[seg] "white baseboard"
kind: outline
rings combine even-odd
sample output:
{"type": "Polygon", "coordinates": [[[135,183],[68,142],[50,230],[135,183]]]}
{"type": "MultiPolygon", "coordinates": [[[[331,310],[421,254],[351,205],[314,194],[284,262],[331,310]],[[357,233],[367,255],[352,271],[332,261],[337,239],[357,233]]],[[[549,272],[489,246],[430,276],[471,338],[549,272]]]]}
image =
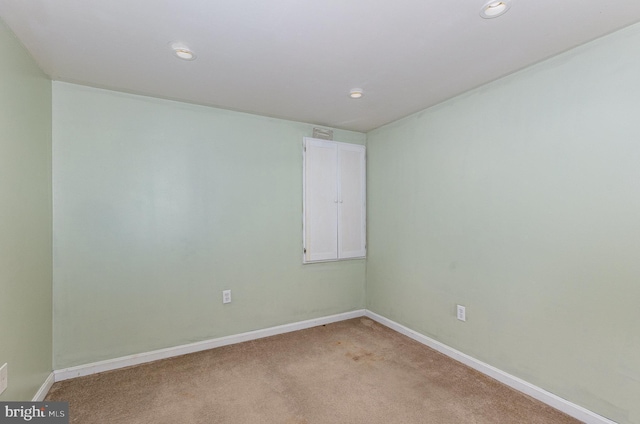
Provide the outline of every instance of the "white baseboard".
{"type": "Polygon", "coordinates": [[[177,356],[257,339],[304,329],[363,316],[365,315],[365,309],[354,311],[273,327],[243,333],[179,346],[173,347],[137,354],[106,360],[54,371],[55,381],[61,381],[69,379],[146,363],[177,356]]]}
{"type": "Polygon", "coordinates": [[[55,377],[53,372],[51,372],[43,384],[34,396],[32,400],[34,402],[39,402],[43,401],[50,389],[54,383],[54,381],[55,377]]]}
{"type": "Polygon", "coordinates": [[[34,398],[34,401],[43,400],[54,381],[60,381],[159,360],[276,335],[359,317],[366,316],[379,323],[411,338],[450,357],[482,373],[565,413],[587,424],[617,424],[608,419],[532,384],[441,343],[371,311],[363,309],[358,310],[249,332],[168,348],[101,361],[54,371],[43,385],[34,398]]]}
{"type": "Polygon", "coordinates": [[[612,421],[593,412],[521,379],[454,349],[442,343],[408,328],[376,313],[366,310],[365,315],[377,322],[411,338],[468,366],[500,382],[532,397],[577,419],[587,424],[617,424],[612,421]]]}

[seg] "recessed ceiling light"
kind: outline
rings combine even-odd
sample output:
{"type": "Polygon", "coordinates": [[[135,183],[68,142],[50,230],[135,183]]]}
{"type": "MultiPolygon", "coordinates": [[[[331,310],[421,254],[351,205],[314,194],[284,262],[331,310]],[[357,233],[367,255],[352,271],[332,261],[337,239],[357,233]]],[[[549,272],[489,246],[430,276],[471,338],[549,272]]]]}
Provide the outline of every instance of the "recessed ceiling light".
{"type": "Polygon", "coordinates": [[[193,51],[191,51],[188,47],[181,43],[172,43],[171,46],[175,56],[183,60],[189,61],[194,60],[196,56],[193,51]]]}
{"type": "Polygon", "coordinates": [[[358,99],[362,97],[363,97],[363,90],[359,88],[355,88],[351,90],[349,96],[354,99],[358,99]]]}
{"type": "Polygon", "coordinates": [[[174,51],[174,52],[177,57],[184,60],[191,60],[195,59],[195,56],[193,52],[189,50],[185,49],[178,49],[174,51]]]}
{"type": "Polygon", "coordinates": [[[502,15],[508,11],[511,6],[511,0],[491,0],[485,4],[482,8],[479,15],[483,18],[488,19],[494,18],[502,15]]]}

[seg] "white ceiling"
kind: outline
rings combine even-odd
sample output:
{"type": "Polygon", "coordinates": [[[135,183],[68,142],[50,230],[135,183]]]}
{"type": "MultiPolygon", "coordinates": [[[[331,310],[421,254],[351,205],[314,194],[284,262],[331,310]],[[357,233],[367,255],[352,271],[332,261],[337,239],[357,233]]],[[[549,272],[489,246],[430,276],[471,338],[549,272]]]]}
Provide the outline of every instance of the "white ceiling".
{"type": "Polygon", "coordinates": [[[486,0],[167,0],[0,0],[0,16],[12,29],[46,73],[54,79],[184,101],[356,131],[368,131],[625,26],[640,21],[640,0],[609,2],[598,0],[512,0],[512,7],[503,17],[483,20],[478,13],[486,0]],[[170,42],[183,42],[198,54],[195,62],[176,60],[169,47],[170,42]],[[364,88],[364,98],[355,101],[347,96],[350,88],[364,88]]]}

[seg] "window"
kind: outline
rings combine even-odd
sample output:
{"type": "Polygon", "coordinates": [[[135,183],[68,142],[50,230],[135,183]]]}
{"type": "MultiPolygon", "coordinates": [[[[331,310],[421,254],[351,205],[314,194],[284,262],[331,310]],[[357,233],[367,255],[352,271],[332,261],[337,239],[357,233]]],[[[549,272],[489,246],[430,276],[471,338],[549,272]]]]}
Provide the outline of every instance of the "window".
{"type": "Polygon", "coordinates": [[[310,138],[304,138],[303,178],[303,263],[359,258],[366,257],[366,192],[365,181],[366,175],[365,146],[310,138]]]}

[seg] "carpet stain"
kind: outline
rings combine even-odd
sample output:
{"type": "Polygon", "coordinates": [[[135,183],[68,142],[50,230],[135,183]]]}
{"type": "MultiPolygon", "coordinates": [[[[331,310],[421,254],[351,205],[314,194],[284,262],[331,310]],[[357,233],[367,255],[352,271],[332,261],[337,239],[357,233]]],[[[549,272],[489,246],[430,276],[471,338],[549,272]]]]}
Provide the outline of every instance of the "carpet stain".
{"type": "Polygon", "coordinates": [[[383,358],[385,357],[377,355],[372,352],[368,351],[361,350],[357,352],[353,352],[349,351],[344,354],[351,359],[356,362],[362,361],[371,362],[377,362],[385,359],[383,358]]]}
{"type": "Polygon", "coordinates": [[[376,323],[372,320],[368,318],[360,318],[360,323],[365,326],[370,327],[374,326],[375,324],[376,323]]]}

